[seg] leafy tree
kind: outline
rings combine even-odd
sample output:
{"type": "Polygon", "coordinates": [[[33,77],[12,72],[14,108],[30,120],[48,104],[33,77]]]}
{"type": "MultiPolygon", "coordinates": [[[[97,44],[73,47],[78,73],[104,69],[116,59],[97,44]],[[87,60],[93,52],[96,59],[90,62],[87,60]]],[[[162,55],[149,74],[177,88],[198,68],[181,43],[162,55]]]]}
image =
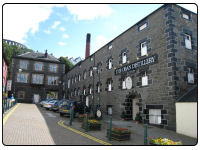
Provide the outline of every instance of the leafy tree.
{"type": "Polygon", "coordinates": [[[62,62],[65,63],[65,73],[69,71],[70,71],[70,70],[74,65],[67,59],[69,58],[63,57],[62,56],[58,59],[62,62]]]}
{"type": "MultiPolygon", "coordinates": [[[[18,46],[14,45],[10,45],[5,42],[3,42],[3,54],[5,58],[6,59],[8,64],[7,63],[8,67],[8,73],[7,78],[10,78],[10,73],[12,65],[12,58],[13,56],[22,54],[22,49],[18,46]]],[[[24,52],[30,51],[30,52],[34,50],[32,50],[27,48],[26,47],[24,51],[26,51],[24,52]]]]}

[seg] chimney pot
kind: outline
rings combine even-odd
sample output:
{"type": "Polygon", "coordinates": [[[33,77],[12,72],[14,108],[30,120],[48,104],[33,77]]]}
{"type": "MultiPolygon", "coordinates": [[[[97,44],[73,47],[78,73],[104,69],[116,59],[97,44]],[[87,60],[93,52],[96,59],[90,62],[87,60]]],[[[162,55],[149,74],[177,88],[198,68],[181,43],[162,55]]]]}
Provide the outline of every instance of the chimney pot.
{"type": "Polygon", "coordinates": [[[87,33],[86,40],[86,46],[85,59],[87,59],[90,55],[90,39],[91,37],[90,33],[87,33]]]}

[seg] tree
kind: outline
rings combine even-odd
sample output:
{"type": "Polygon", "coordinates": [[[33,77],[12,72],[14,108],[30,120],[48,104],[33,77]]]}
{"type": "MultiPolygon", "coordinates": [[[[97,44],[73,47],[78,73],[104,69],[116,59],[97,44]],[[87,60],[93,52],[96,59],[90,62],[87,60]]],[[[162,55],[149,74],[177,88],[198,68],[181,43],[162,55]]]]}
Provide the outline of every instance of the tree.
{"type": "MultiPolygon", "coordinates": [[[[7,76],[8,80],[10,77],[10,73],[12,65],[12,58],[13,56],[22,54],[22,49],[18,46],[14,45],[10,45],[5,42],[3,42],[3,54],[5,58],[6,59],[8,64],[7,63],[8,68],[8,72],[7,76]]],[[[23,51],[27,52],[28,51],[30,52],[34,50],[31,50],[27,48],[23,51]]]]}
{"type": "Polygon", "coordinates": [[[60,56],[62,57],[59,58],[60,62],[66,63],[65,64],[65,73],[69,71],[70,71],[70,69],[74,66],[68,59],[68,58],[60,56]]]}

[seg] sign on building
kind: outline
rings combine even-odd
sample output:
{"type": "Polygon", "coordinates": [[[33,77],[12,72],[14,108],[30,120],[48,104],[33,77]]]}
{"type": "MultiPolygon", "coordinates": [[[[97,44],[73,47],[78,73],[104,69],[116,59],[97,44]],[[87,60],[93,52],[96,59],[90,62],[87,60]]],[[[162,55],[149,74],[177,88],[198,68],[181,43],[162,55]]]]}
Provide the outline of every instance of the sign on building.
{"type": "Polygon", "coordinates": [[[12,81],[13,80],[8,80],[7,83],[7,91],[11,91],[12,81]]]}

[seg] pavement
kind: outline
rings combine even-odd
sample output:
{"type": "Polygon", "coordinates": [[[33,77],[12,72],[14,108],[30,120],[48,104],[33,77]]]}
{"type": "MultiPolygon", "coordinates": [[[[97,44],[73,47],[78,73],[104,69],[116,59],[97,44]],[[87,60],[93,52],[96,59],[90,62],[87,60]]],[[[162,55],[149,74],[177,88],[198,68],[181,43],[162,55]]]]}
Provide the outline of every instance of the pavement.
{"type": "MultiPolygon", "coordinates": [[[[69,118],[65,117],[60,117],[59,114],[51,111],[49,111],[34,104],[23,104],[21,103],[14,107],[9,113],[4,116],[3,121],[3,143],[6,145],[144,145],[144,128],[143,124],[136,124],[135,121],[125,121],[114,118],[112,118],[112,127],[120,127],[127,128],[131,130],[131,139],[127,141],[117,141],[113,140],[109,141],[106,136],[106,131],[108,127],[109,123],[109,117],[104,117],[102,121],[102,127],[100,131],[93,131],[85,132],[85,130],[81,128],[81,122],[79,122],[78,118],[75,118],[72,123],[72,126],[69,126],[69,118]]],[[[148,126],[148,136],[154,138],[163,137],[168,138],[175,141],[182,141],[183,145],[194,145],[197,143],[197,139],[189,137],[184,135],[178,134],[176,132],[152,126],[148,126]]]]}

